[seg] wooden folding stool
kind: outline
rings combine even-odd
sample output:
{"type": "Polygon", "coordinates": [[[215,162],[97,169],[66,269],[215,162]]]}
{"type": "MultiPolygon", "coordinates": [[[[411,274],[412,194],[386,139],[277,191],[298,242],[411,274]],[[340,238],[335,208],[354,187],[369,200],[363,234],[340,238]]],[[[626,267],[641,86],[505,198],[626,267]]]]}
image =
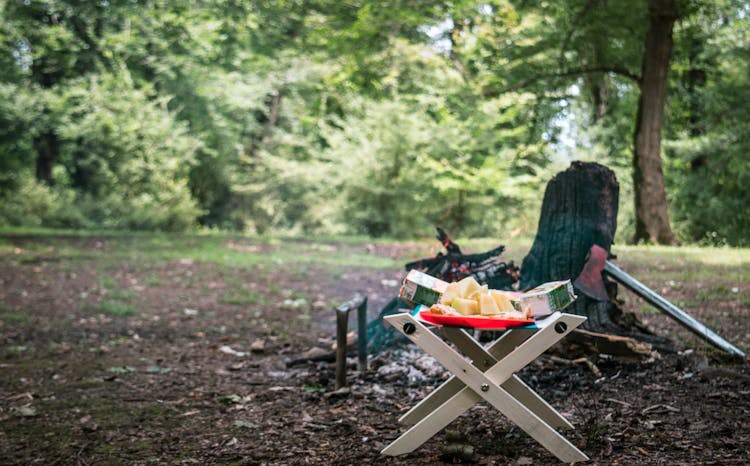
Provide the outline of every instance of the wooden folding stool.
{"type": "Polygon", "coordinates": [[[558,312],[536,322],[534,328],[511,328],[485,349],[462,328],[440,326],[443,336],[454,344],[455,349],[429,329],[433,324],[426,324],[408,313],[402,313],[384,317],[390,324],[434,358],[453,374],[449,379],[398,420],[412,426],[381,452],[387,455],[399,455],[413,451],[476,403],[483,400],[493,406],[563,462],[575,462],[588,460],[587,456],[554,429],[561,427],[573,427],[567,420],[514,374],[527,365],[571,331],[586,321],[585,317],[558,312]],[[459,351],[471,360],[467,360],[459,351]]]}

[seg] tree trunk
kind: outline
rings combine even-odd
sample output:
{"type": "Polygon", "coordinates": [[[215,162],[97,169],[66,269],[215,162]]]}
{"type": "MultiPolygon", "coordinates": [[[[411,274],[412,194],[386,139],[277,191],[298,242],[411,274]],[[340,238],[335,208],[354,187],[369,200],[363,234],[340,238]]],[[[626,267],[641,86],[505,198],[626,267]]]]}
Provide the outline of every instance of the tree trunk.
{"type": "Polygon", "coordinates": [[[34,148],[37,153],[36,162],[36,180],[50,186],[54,184],[53,174],[52,173],[53,167],[59,153],[59,139],[53,130],[47,130],[34,138],[33,142],[34,148]]]}
{"type": "Polygon", "coordinates": [[[672,29],[677,16],[674,0],[649,0],[649,27],[646,38],[640,96],[634,140],[633,175],[635,198],[636,226],[634,242],[645,240],[653,243],[671,244],[676,241],[669,222],[660,148],[661,134],[666,96],[667,76],[672,46],[672,29]]]}
{"type": "Polygon", "coordinates": [[[602,73],[592,77],[590,85],[591,89],[593,104],[593,123],[600,123],[606,114],[608,106],[609,92],[609,82],[606,74],[602,73]]]}
{"type": "MultiPolygon", "coordinates": [[[[610,169],[595,163],[573,162],[567,170],[556,175],[548,184],[544,195],[537,233],[529,254],[524,258],[521,269],[521,289],[526,290],[550,281],[574,279],[580,274],[592,245],[597,244],[609,252],[616,232],[619,197],[619,185],[614,174],[610,169]]],[[[568,311],[587,316],[586,329],[601,332],[622,333],[618,322],[620,311],[614,301],[617,291],[616,283],[604,280],[611,300],[599,301],[576,289],[578,298],[568,311]]]]}

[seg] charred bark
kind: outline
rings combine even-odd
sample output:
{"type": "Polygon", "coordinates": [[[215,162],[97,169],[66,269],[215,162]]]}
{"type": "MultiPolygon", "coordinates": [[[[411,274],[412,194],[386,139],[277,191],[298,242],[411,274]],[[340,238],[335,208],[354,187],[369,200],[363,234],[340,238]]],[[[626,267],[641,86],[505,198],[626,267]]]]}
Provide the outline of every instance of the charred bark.
{"type": "MultiPolygon", "coordinates": [[[[544,196],[537,234],[532,247],[522,263],[520,284],[522,290],[527,290],[546,282],[579,278],[592,246],[597,245],[606,250],[610,257],[616,231],[619,196],[619,184],[614,173],[610,169],[595,163],[573,162],[568,169],[558,174],[548,183],[544,196]]],[[[603,274],[602,278],[608,299],[602,300],[588,294],[582,289],[575,287],[577,298],[565,311],[584,316],[588,319],[580,328],[589,332],[578,332],[575,337],[576,343],[600,351],[608,351],[601,342],[610,340],[605,335],[619,335],[646,342],[652,347],[667,351],[672,347],[668,339],[654,335],[634,314],[624,313],[617,303],[618,285],[603,274]]],[[[628,345],[623,346],[621,352],[629,357],[640,358],[645,352],[632,340],[628,351],[628,345]],[[630,351],[637,347],[639,351],[630,351]]],[[[620,342],[630,340],[614,339],[620,342]]]]}
{"type": "MultiPolygon", "coordinates": [[[[581,272],[592,245],[599,245],[609,253],[616,233],[619,196],[619,184],[612,170],[595,163],[573,162],[569,168],[555,176],[548,184],[544,195],[537,233],[531,249],[523,261],[521,269],[521,289],[527,290],[549,281],[575,279],[581,272]]],[[[576,289],[577,298],[569,312],[587,316],[588,320],[583,327],[591,331],[624,333],[619,323],[621,312],[615,301],[617,290],[616,284],[605,279],[605,284],[610,300],[599,301],[576,289]]]]}

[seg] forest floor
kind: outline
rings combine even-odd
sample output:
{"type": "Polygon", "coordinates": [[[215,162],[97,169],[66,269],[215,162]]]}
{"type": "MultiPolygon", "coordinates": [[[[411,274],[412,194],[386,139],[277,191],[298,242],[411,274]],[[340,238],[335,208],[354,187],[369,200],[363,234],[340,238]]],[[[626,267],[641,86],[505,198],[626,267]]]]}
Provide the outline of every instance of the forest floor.
{"type": "MultiPolygon", "coordinates": [[[[449,429],[474,451],[460,456],[448,453],[446,432],[441,432],[411,454],[386,458],[378,452],[403,431],[396,419],[448,375],[414,346],[391,347],[372,357],[364,374],[350,367],[348,390],[334,390],[334,364],[314,361],[288,367],[286,363],[317,347],[329,351],[334,337],[334,307],[360,292],[368,296],[371,319],[398,290],[405,262],[435,254],[435,240],[405,243],[346,240],[268,240],[215,236],[103,235],[93,236],[4,233],[0,239],[0,464],[395,464],[558,464],[555,458],[497,412],[481,403],[452,423],[449,429]]],[[[750,366],[719,353],[623,289],[623,308],[638,315],[654,332],[671,338],[676,352],[663,351],[638,362],[590,354],[589,358],[602,373],[597,375],[585,364],[568,365],[546,354],[518,375],[569,419],[576,429],[564,433],[597,464],[750,464],[750,366]]],[[[750,251],[614,247],[618,265],[677,304],[746,352],[750,351],[750,251]]],[[[460,241],[466,252],[480,252],[498,244],[460,241]]],[[[505,254],[518,263],[525,253],[523,246],[513,246],[505,254]]]]}

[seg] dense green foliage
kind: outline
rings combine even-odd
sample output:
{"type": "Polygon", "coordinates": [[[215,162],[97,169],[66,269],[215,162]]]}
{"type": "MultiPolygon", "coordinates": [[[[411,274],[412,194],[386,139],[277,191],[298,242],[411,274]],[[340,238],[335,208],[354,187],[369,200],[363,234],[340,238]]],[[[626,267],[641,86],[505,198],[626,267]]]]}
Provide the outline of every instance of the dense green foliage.
{"type": "MultiPolygon", "coordinates": [[[[429,1],[346,2],[299,0],[260,2],[213,0],[182,2],[121,0],[105,2],[0,0],[0,222],[17,225],[182,230],[200,225],[257,232],[334,233],[406,236],[426,234],[438,223],[459,234],[507,237],[518,227],[532,234],[545,182],[572,159],[596,160],[615,169],[622,186],[620,234],[624,240],[632,229],[630,157],[647,10],[646,2],[603,2],[429,1]]],[[[750,220],[741,213],[750,196],[747,134],[750,112],[744,103],[750,88],[747,3],[725,0],[721,2],[682,1],[671,68],[664,155],[673,219],[681,239],[747,244],[750,220]]]]}

